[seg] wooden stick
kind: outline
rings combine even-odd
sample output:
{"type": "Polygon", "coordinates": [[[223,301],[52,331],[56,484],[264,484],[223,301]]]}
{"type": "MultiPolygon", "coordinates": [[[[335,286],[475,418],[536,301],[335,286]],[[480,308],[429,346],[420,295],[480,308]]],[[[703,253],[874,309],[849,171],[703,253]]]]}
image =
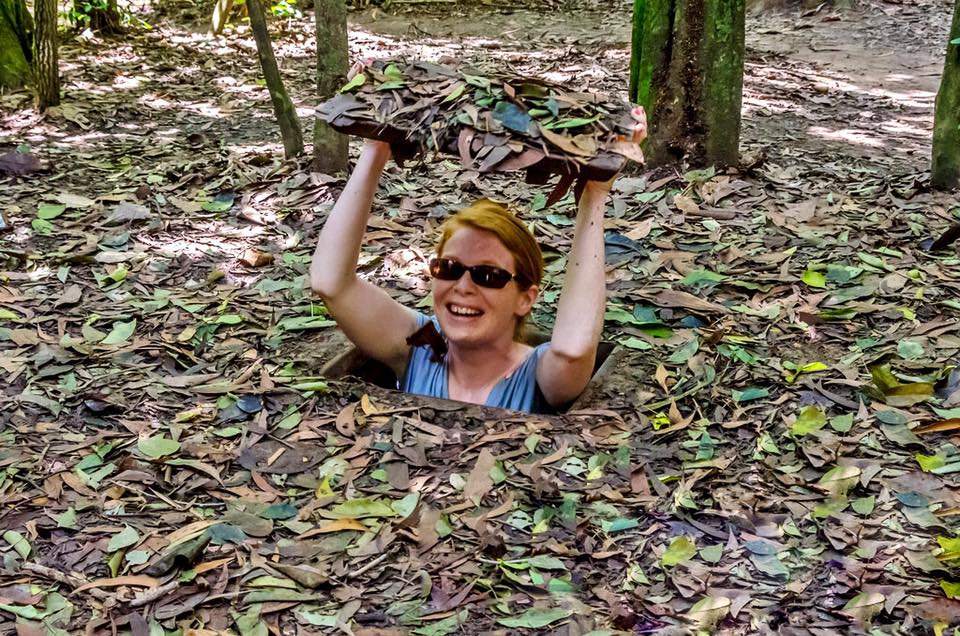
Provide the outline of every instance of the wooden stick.
{"type": "Polygon", "coordinates": [[[159,599],[179,587],[180,583],[175,579],[155,589],[147,591],[142,594],[135,597],[129,604],[130,607],[138,607],[146,605],[154,601],[159,599]]]}
{"type": "MultiPolygon", "coordinates": [[[[77,588],[89,582],[80,576],[67,573],[31,562],[24,562],[21,567],[24,570],[34,573],[43,577],[63,584],[73,588],[77,588]]],[[[104,600],[110,596],[110,594],[99,589],[91,589],[86,591],[99,600],[104,600]]]]}

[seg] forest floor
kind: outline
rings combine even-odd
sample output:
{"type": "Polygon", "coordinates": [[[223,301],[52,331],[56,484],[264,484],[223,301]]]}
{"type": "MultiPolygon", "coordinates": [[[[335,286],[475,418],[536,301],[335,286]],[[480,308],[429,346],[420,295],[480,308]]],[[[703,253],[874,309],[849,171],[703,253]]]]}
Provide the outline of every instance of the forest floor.
{"type": "MultiPolygon", "coordinates": [[[[844,10],[788,11],[748,17],[741,170],[624,175],[615,187],[608,217],[609,304],[604,338],[620,345],[609,370],[574,412],[555,417],[528,416],[404,396],[354,379],[323,379],[318,372],[345,344],[303,284],[315,239],[343,179],[309,172],[307,161],[284,164],[252,38],[240,28],[216,39],[161,18],[152,31],[109,40],[73,38],[62,46],[65,104],[44,117],[31,110],[27,93],[0,95],[0,152],[24,144],[42,163],[41,171],[0,178],[0,378],[0,633],[247,634],[351,633],[361,635],[518,633],[927,634],[960,623],[960,371],[960,261],[954,248],[926,250],[957,218],[956,198],[929,191],[927,174],[934,100],[952,6],[944,1],[905,1],[844,10]]],[[[351,14],[351,55],[468,59],[481,68],[507,69],[622,95],[628,66],[629,5],[623,3],[528,9],[450,4],[395,13],[377,8],[351,14]]],[[[362,270],[412,307],[429,305],[423,268],[440,218],[481,194],[508,201],[534,226],[548,259],[547,284],[534,319],[548,330],[570,235],[571,200],[542,211],[545,188],[460,170],[451,160],[387,171],[362,256],[362,270]]],[[[308,132],[314,106],[312,28],[308,17],[283,23],[274,46],[308,132]]]]}

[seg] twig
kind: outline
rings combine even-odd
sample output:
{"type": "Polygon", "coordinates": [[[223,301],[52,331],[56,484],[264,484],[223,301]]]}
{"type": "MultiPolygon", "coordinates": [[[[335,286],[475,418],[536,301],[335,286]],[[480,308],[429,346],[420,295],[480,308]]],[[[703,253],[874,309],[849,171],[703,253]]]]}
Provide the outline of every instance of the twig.
{"type": "Polygon", "coordinates": [[[21,567],[24,570],[35,573],[46,578],[62,583],[71,587],[78,587],[88,582],[78,576],[62,572],[58,570],[30,562],[24,562],[21,567]]]}
{"type": "Polygon", "coordinates": [[[384,553],[370,562],[366,565],[353,572],[347,574],[347,578],[355,578],[361,576],[384,561],[389,555],[389,553],[384,553]]]}
{"type": "Polygon", "coordinates": [[[706,207],[695,211],[685,212],[691,216],[704,217],[723,220],[732,220],[737,218],[738,214],[736,210],[712,207],[706,207]]]}
{"type": "MultiPolygon", "coordinates": [[[[21,567],[22,569],[39,575],[43,577],[64,584],[74,589],[89,582],[79,576],[67,573],[31,562],[24,562],[21,567]]],[[[110,594],[98,589],[85,590],[100,601],[110,597],[110,594]]]]}
{"type": "Polygon", "coordinates": [[[129,604],[130,607],[137,607],[144,606],[162,597],[176,589],[180,583],[175,579],[152,590],[147,591],[142,594],[135,597],[129,604]]]}

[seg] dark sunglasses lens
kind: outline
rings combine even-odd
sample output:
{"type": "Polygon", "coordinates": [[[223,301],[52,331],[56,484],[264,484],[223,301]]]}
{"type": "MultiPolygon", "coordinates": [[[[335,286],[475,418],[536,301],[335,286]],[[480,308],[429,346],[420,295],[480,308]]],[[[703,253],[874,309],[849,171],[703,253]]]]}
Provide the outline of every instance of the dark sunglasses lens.
{"type": "Polygon", "coordinates": [[[465,268],[461,263],[448,259],[432,259],[430,263],[430,271],[432,276],[437,279],[450,281],[457,280],[463,275],[465,268]]]}
{"type": "Polygon", "coordinates": [[[510,273],[505,270],[496,267],[480,265],[482,266],[475,266],[471,268],[471,277],[476,284],[483,287],[499,289],[505,287],[512,277],[510,273]]]}

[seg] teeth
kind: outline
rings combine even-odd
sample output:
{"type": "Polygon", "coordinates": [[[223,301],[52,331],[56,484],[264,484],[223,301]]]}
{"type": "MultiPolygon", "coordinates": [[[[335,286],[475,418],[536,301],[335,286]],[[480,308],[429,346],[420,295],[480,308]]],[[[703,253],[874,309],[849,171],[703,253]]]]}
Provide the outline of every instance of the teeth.
{"type": "Polygon", "coordinates": [[[467,316],[477,316],[481,314],[481,311],[459,306],[455,305],[449,305],[450,312],[456,315],[467,316]]]}

